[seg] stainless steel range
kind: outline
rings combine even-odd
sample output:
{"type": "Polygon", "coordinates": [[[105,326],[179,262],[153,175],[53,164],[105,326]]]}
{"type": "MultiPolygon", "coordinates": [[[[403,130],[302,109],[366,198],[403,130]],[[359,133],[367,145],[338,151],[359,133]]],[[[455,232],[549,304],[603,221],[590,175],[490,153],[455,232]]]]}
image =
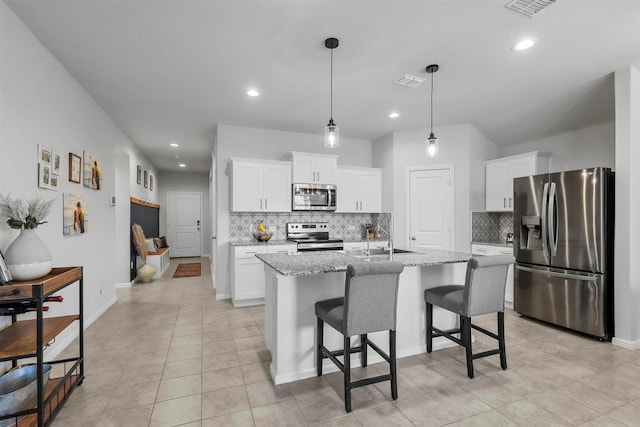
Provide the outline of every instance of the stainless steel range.
{"type": "Polygon", "coordinates": [[[292,241],[297,243],[298,252],[305,251],[342,250],[344,247],[343,240],[339,239],[329,239],[329,224],[325,222],[303,222],[301,223],[287,223],[287,240],[292,241]]]}

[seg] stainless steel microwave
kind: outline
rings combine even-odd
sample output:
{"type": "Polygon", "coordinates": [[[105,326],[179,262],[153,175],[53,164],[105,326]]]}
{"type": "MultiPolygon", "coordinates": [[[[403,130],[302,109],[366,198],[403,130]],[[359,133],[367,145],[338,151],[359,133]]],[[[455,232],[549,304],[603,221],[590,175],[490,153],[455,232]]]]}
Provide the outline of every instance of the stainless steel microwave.
{"type": "Polygon", "coordinates": [[[292,211],[313,211],[317,210],[326,211],[336,211],[336,194],[337,186],[332,184],[308,184],[304,183],[296,184],[292,184],[292,211]]]}

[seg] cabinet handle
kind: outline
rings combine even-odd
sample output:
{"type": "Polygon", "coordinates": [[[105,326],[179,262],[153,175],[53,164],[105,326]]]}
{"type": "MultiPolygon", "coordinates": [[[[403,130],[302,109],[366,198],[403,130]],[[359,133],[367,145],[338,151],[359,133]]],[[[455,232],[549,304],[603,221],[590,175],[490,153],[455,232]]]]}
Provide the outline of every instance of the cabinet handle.
{"type": "Polygon", "coordinates": [[[260,200],[260,208],[262,211],[263,205],[262,198],[258,199],[260,200]]]}
{"type": "Polygon", "coordinates": [[[268,200],[267,198],[263,199],[265,200],[265,210],[269,209],[268,208],[268,200]]]}
{"type": "Polygon", "coordinates": [[[512,199],[513,198],[509,197],[509,208],[510,208],[514,207],[512,205],[512,199]]]}
{"type": "Polygon", "coordinates": [[[355,210],[358,210],[358,201],[355,201],[355,210]]]}
{"type": "Polygon", "coordinates": [[[503,199],[503,207],[506,208],[507,206],[507,199],[505,196],[503,199]]]}
{"type": "Polygon", "coordinates": [[[362,210],[362,201],[360,201],[360,210],[362,210]]]}

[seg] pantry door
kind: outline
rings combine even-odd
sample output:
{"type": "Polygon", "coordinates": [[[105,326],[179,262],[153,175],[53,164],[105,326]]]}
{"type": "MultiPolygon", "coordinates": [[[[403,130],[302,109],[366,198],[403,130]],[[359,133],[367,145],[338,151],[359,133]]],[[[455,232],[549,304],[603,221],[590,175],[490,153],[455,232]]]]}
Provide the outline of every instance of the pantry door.
{"type": "Polygon", "coordinates": [[[453,181],[453,166],[439,166],[432,168],[409,168],[408,173],[409,192],[407,201],[408,247],[413,250],[432,249],[450,250],[453,245],[454,190],[453,181]]]}
{"type": "Polygon", "coordinates": [[[201,238],[202,240],[202,194],[194,192],[168,192],[168,197],[167,234],[171,257],[200,257],[202,253],[201,238]]]}

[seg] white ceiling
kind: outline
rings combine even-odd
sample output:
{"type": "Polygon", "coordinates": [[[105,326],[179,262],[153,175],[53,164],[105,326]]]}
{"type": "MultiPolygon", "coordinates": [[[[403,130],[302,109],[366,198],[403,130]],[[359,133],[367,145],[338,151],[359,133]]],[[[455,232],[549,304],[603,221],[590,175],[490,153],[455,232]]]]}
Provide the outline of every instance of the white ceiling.
{"type": "Polygon", "coordinates": [[[324,46],[325,37],[337,37],[341,44],[334,52],[334,119],[343,137],[372,140],[397,130],[429,127],[429,79],[423,68],[436,62],[441,68],[434,76],[434,130],[444,124],[471,123],[498,145],[515,144],[614,118],[613,71],[640,62],[640,0],[560,0],[532,19],[504,7],[508,0],[339,0],[245,1],[179,0],[4,0],[41,41],[98,102],[159,170],[178,170],[178,162],[186,163],[189,171],[208,171],[215,127],[219,123],[320,134],[329,118],[329,51],[324,46]],[[406,72],[428,80],[413,90],[391,84],[406,72]],[[539,39],[537,45],[526,52],[513,52],[510,47],[525,35],[539,39]],[[244,92],[251,87],[259,88],[262,96],[250,99],[244,92]],[[392,110],[400,112],[400,118],[387,118],[392,110]],[[178,150],[168,147],[174,140],[182,145],[178,150]]]}

